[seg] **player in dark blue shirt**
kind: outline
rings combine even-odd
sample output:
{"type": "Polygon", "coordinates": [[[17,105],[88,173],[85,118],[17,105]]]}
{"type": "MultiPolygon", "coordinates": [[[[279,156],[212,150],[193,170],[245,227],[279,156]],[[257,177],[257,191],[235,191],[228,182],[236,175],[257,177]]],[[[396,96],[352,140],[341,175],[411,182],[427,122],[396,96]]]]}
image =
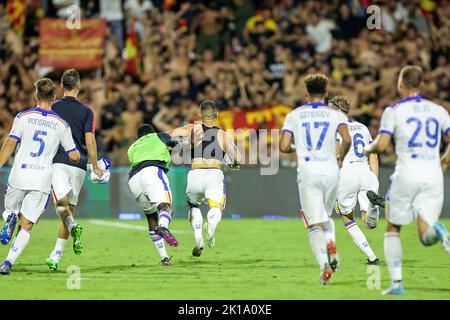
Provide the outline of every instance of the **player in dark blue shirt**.
{"type": "Polygon", "coordinates": [[[64,90],[64,97],[54,102],[51,109],[61,116],[70,126],[75,144],[80,153],[81,157],[79,163],[75,164],[71,163],[64,150],[60,148],[53,161],[52,186],[53,195],[57,212],[60,215],[62,222],[59,229],[58,236],[54,249],[47,260],[47,264],[51,270],[56,270],[69,235],[70,233],[74,240],[73,245],[73,249],[76,255],[81,254],[83,248],[80,237],[82,229],[80,225],[76,224],[73,217],[78,201],[78,197],[84,181],[86,173],[88,161],[92,163],[93,171],[100,177],[104,174],[97,164],[97,147],[95,139],[95,116],[93,110],[78,100],[77,96],[81,87],[79,73],[74,69],[70,69],[65,71],[61,79],[61,83],[64,90]]]}

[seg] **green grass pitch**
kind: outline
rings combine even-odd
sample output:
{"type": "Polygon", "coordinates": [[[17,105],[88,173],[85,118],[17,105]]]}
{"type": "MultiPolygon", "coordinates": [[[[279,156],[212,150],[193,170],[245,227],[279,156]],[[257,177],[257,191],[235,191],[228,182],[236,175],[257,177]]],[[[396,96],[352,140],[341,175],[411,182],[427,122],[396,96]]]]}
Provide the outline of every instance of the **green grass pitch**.
{"type": "MultiPolygon", "coordinates": [[[[122,222],[115,220],[103,220],[103,222],[137,226],[133,229],[98,224],[91,220],[79,220],[83,226],[84,253],[80,256],[75,256],[69,242],[58,272],[50,272],[45,264],[45,259],[53,248],[58,224],[57,220],[42,220],[34,229],[30,243],[16,264],[10,276],[0,278],[0,299],[7,299],[398,299],[379,295],[389,285],[389,279],[383,255],[383,236],[385,224],[383,220],[377,229],[364,231],[375,252],[382,259],[381,274],[381,289],[367,289],[368,274],[364,256],[352,242],[341,222],[337,220],[337,245],[341,260],[341,268],[333,275],[330,286],[322,287],[318,284],[318,268],[311,252],[305,229],[300,219],[284,220],[271,220],[250,219],[236,220],[224,219],[219,226],[217,234],[217,246],[213,249],[206,248],[200,258],[191,257],[193,242],[190,226],[186,220],[176,219],[171,226],[180,243],[178,248],[168,248],[173,258],[173,266],[169,268],[158,266],[159,259],[147,232],[138,228],[146,227],[144,221],[122,222]],[[66,270],[69,265],[78,265],[81,271],[81,289],[69,290],[65,284],[69,276],[66,270]]],[[[400,299],[450,299],[450,258],[439,245],[429,248],[424,247],[418,242],[415,225],[404,227],[402,234],[404,254],[404,283],[408,294],[400,299]]],[[[1,246],[0,253],[2,260],[6,255],[9,247],[1,246]]],[[[450,227],[450,220],[445,223],[450,227]]]]}

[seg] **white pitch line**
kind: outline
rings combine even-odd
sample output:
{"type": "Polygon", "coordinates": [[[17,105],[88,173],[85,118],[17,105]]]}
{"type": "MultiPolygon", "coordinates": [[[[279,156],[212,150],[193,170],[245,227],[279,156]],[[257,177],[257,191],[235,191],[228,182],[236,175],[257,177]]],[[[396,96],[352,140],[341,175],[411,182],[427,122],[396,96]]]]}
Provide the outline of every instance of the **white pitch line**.
{"type": "MultiPolygon", "coordinates": [[[[112,227],[120,228],[124,229],[128,229],[144,231],[148,231],[148,227],[140,226],[133,225],[125,223],[117,222],[106,221],[94,219],[90,219],[89,222],[93,224],[112,227]]],[[[192,232],[185,230],[184,230],[172,230],[170,231],[176,234],[187,234],[192,232]]]]}

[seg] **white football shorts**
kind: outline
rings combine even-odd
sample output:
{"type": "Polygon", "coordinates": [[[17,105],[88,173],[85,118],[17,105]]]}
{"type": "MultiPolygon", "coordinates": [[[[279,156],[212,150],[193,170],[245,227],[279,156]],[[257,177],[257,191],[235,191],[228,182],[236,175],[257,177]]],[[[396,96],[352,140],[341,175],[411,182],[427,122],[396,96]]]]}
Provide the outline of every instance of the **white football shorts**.
{"type": "Polygon", "coordinates": [[[386,198],[387,199],[386,216],[387,220],[392,224],[397,225],[405,225],[414,221],[418,215],[430,226],[433,226],[439,218],[442,209],[444,198],[444,184],[442,175],[434,176],[434,179],[427,179],[427,181],[420,181],[413,175],[401,175],[395,172],[391,177],[391,183],[386,198]]]}
{"type": "Polygon", "coordinates": [[[378,193],[379,184],[377,176],[368,168],[355,169],[353,170],[349,168],[342,170],[341,169],[338,187],[337,203],[341,214],[350,214],[355,209],[357,201],[359,202],[360,210],[367,212],[370,204],[366,194],[368,190],[378,193]]]}
{"type": "Polygon", "coordinates": [[[128,183],[133,196],[136,200],[141,210],[147,215],[155,213],[159,204],[164,203],[172,204],[172,196],[169,181],[167,176],[163,169],[155,166],[150,166],[142,169],[131,178],[128,183]]]}
{"type": "Polygon", "coordinates": [[[82,169],[64,164],[57,163],[52,165],[52,185],[53,195],[56,201],[57,201],[67,196],[70,204],[76,206],[78,202],[79,195],[85,179],[86,172],[82,169]]]}
{"type": "Polygon", "coordinates": [[[304,221],[305,227],[316,224],[324,223],[328,221],[332,214],[335,205],[340,172],[323,174],[303,171],[298,180],[298,185],[301,209],[300,213],[304,221]]]}
{"type": "Polygon", "coordinates": [[[202,203],[207,203],[210,207],[217,206],[225,209],[226,199],[226,188],[224,175],[221,169],[194,169],[189,171],[187,178],[187,184],[186,195],[187,201],[194,205],[198,205],[202,203]]]}
{"type": "Polygon", "coordinates": [[[39,191],[33,191],[16,189],[8,185],[5,197],[5,209],[15,212],[17,214],[21,213],[26,219],[35,224],[37,223],[40,217],[44,212],[48,205],[50,198],[50,194],[39,191]]]}

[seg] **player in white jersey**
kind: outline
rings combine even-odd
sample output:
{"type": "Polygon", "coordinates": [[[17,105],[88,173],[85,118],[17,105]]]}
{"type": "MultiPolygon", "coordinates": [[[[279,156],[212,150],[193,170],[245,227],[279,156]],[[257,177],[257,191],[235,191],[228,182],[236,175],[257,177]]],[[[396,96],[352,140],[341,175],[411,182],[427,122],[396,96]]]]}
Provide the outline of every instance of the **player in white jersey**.
{"type": "MultiPolygon", "coordinates": [[[[359,203],[363,224],[370,229],[375,228],[378,222],[379,214],[378,207],[371,204],[366,194],[369,191],[378,192],[379,183],[377,178],[378,174],[378,158],[376,154],[372,154],[368,158],[363,152],[364,146],[372,142],[372,138],[368,128],[364,125],[350,118],[348,120],[348,127],[352,142],[351,147],[344,160],[340,174],[336,207],[336,212],[341,215],[345,226],[353,241],[368,258],[367,263],[370,265],[377,265],[381,263],[373,251],[364,234],[358,226],[354,218],[354,211],[357,202],[359,203]]],[[[329,102],[329,104],[347,114],[350,108],[350,102],[345,96],[335,96],[329,102]]],[[[341,138],[338,134],[337,141],[337,149],[340,146],[341,138]]]]}
{"type": "Polygon", "coordinates": [[[347,126],[347,117],[341,112],[323,103],[327,95],[328,80],[324,75],[314,74],[306,77],[305,82],[307,90],[307,98],[310,102],[292,111],[287,116],[282,131],[280,142],[280,152],[295,152],[290,143],[294,140],[298,163],[298,174],[297,179],[302,210],[300,212],[303,218],[305,225],[309,230],[308,235],[312,250],[320,267],[320,283],[326,285],[331,277],[332,273],[337,267],[334,227],[334,223],[331,216],[336,200],[339,175],[339,166],[342,162],[350,147],[351,141],[347,126]],[[341,135],[343,140],[338,164],[335,141],[337,132],[341,135]]]}
{"type": "Polygon", "coordinates": [[[439,241],[443,244],[445,250],[450,254],[450,237],[444,224],[438,221],[443,206],[444,192],[443,172],[450,161],[450,145],[441,160],[439,151],[442,132],[450,138],[450,116],[444,108],[420,96],[419,91],[423,76],[422,68],[415,66],[407,66],[401,70],[398,82],[398,90],[403,99],[386,108],[382,117],[379,133],[373,143],[363,149],[366,154],[383,152],[389,144],[391,139],[395,139],[395,147],[397,158],[395,170],[391,177],[391,183],[386,198],[386,216],[388,224],[384,240],[385,257],[392,282],[390,288],[382,294],[404,294],[402,279],[402,249],[400,237],[401,226],[408,224],[416,220],[420,240],[426,246],[432,245],[439,241]]]}
{"type": "Polygon", "coordinates": [[[45,78],[38,80],[35,84],[36,90],[35,95],[38,105],[37,107],[18,114],[15,119],[10,134],[4,143],[0,152],[0,168],[4,165],[16,149],[17,143],[19,145],[9,177],[7,191],[5,197],[5,208],[4,219],[7,214],[7,222],[2,231],[2,238],[4,244],[8,242],[14,230],[17,215],[19,222],[19,230],[13,242],[6,259],[0,268],[0,274],[7,275],[11,272],[11,267],[23,251],[29,241],[32,228],[38,221],[49,201],[51,188],[51,168],[53,159],[60,144],[73,162],[79,161],[80,155],[73,140],[70,128],[61,117],[51,110],[51,104],[54,100],[56,88],[50,79],[45,78]]]}

